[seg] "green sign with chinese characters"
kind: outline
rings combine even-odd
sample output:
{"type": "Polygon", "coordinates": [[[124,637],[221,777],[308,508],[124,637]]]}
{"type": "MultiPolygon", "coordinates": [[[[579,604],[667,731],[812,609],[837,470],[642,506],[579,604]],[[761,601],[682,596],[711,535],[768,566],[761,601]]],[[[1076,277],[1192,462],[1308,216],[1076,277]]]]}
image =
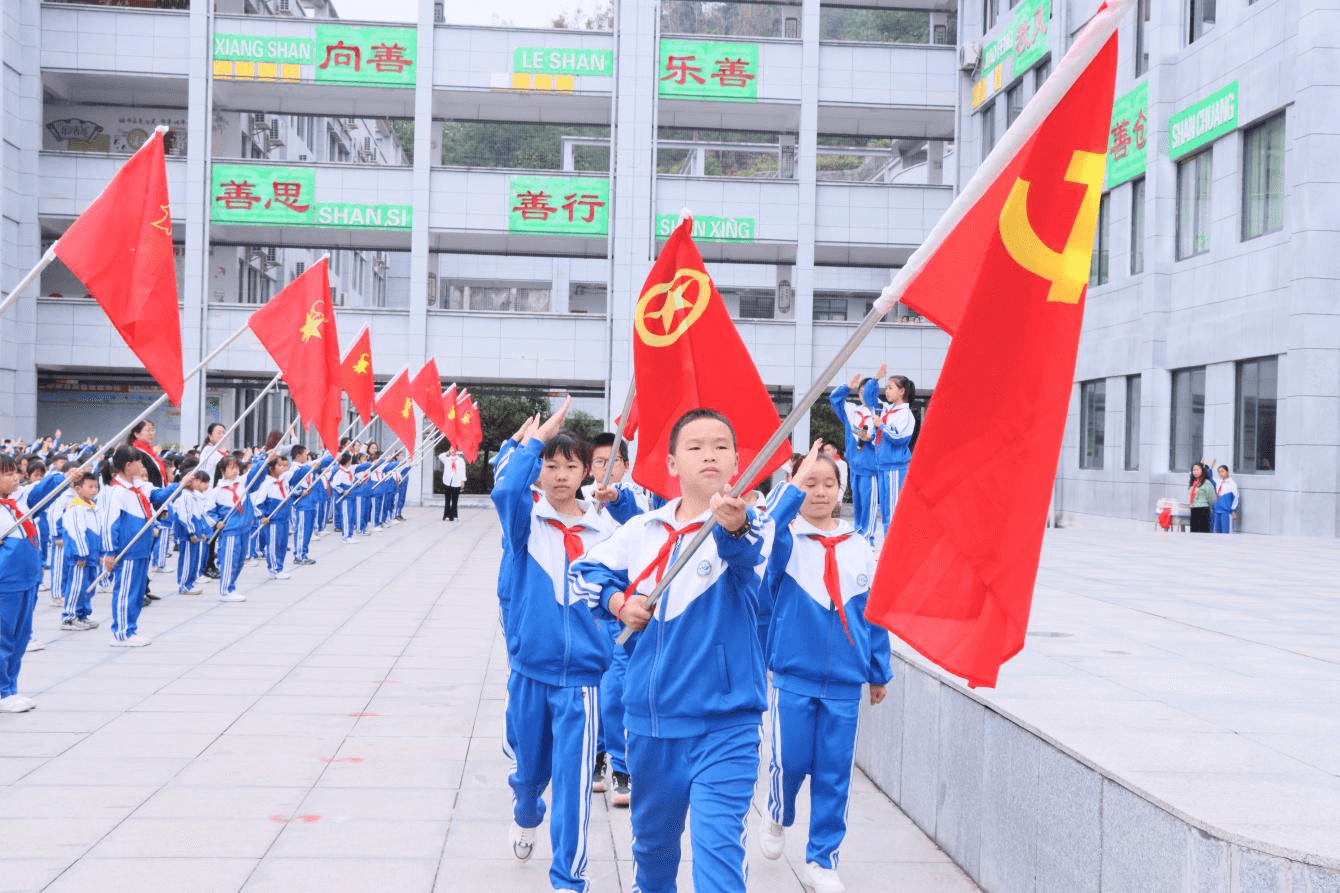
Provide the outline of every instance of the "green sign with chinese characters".
{"type": "Polygon", "coordinates": [[[1106,181],[1108,189],[1126,182],[1145,173],[1147,165],[1148,125],[1148,105],[1149,83],[1145,81],[1114,101],[1107,154],[1106,181]]]}
{"type": "Polygon", "coordinates": [[[309,82],[405,88],[413,88],[416,82],[417,32],[412,28],[340,25],[315,25],[313,38],[274,37],[239,34],[216,34],[213,39],[212,74],[218,79],[290,83],[309,82]]]}
{"type": "MultiPolygon", "coordinates": [[[[755,238],[756,222],[754,218],[731,218],[704,216],[700,217],[694,216],[691,237],[697,242],[737,242],[752,243],[755,238]]],[[[681,221],[679,215],[656,215],[656,238],[663,239],[668,238],[681,221]]]]}
{"type": "Polygon", "coordinates": [[[759,46],[755,44],[663,39],[660,43],[659,92],[660,97],[724,101],[756,101],[758,96],[759,46]]]}
{"type": "Polygon", "coordinates": [[[577,236],[606,236],[609,231],[609,183],[608,179],[529,176],[514,176],[509,178],[507,201],[508,233],[555,234],[577,236]]]}
{"type": "Polygon", "coordinates": [[[1239,83],[1236,80],[1218,91],[1171,116],[1169,120],[1169,158],[1176,160],[1236,129],[1238,125],[1238,105],[1239,83]]]}
{"type": "Polygon", "coordinates": [[[361,204],[318,201],[315,192],[315,172],[313,168],[258,165],[218,164],[212,166],[211,219],[213,223],[282,226],[309,226],[354,229],[409,229],[412,224],[412,207],[407,205],[361,204]]]}
{"type": "Polygon", "coordinates": [[[540,74],[609,77],[614,75],[613,50],[566,49],[523,47],[514,49],[514,72],[540,74]]]}
{"type": "Polygon", "coordinates": [[[980,65],[981,75],[972,88],[972,108],[977,108],[1047,55],[1049,51],[1050,0],[1023,0],[1011,11],[1009,23],[997,37],[983,47],[980,65]]]}

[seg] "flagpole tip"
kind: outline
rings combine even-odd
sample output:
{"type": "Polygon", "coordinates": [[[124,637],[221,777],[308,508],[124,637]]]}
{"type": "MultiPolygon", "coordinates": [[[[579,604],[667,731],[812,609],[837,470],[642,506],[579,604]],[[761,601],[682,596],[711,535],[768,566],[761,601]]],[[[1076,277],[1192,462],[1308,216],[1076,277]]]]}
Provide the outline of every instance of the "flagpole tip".
{"type": "Polygon", "coordinates": [[[903,289],[891,283],[883,288],[879,297],[874,303],[874,308],[878,310],[882,315],[887,315],[893,308],[898,301],[903,289]]]}
{"type": "Polygon", "coordinates": [[[693,213],[691,209],[687,207],[682,207],[680,214],[680,221],[681,223],[687,220],[691,220],[693,217],[693,213]]]}
{"type": "Polygon", "coordinates": [[[162,134],[168,133],[170,129],[168,125],[160,124],[155,127],[155,133],[162,134]]]}

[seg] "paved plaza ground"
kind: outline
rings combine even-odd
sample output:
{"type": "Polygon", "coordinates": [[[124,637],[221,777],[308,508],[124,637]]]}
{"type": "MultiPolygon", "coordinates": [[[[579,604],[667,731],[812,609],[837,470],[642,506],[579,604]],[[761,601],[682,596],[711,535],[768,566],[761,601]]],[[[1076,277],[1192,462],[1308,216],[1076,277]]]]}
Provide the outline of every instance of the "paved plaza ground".
{"type": "MultiPolygon", "coordinates": [[[[500,533],[491,509],[464,506],[460,523],[442,523],[436,507],[408,510],[407,522],[346,547],[330,536],[314,544],[317,566],[297,569],[289,581],[263,582],[263,568],[250,565],[241,579],[247,603],[221,605],[210,591],[199,597],[169,596],[143,612],[140,628],[155,644],[139,650],[109,648],[110,631],[59,632],[58,613],[41,594],[36,634],[48,647],[26,659],[21,688],[40,705],[28,714],[0,716],[0,892],[261,891],[506,893],[547,890],[547,832],[526,865],[512,860],[507,842],[511,797],[499,745],[506,663],[497,621],[496,580],[500,533]]],[[[855,782],[841,872],[852,893],[897,890],[952,893],[976,889],[963,873],[862,775],[855,782]]],[[[631,887],[629,815],[596,796],[591,823],[591,891],[611,893],[631,887]]],[[[751,891],[801,891],[803,814],[782,861],[766,862],[751,841],[751,891]]],[[[107,596],[95,600],[95,617],[107,617],[107,596]]],[[[175,587],[162,574],[152,584],[161,593],[175,587]]],[[[679,889],[692,890],[686,862],[679,889]]]]}

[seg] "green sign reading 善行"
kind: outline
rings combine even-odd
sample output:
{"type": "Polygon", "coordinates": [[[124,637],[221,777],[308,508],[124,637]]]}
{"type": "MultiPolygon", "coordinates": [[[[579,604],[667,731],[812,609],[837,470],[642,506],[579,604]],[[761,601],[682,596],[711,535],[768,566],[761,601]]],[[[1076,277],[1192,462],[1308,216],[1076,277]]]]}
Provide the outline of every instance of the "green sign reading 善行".
{"type": "Polygon", "coordinates": [[[1171,159],[1176,160],[1236,129],[1238,117],[1238,82],[1234,81],[1218,91],[1171,116],[1169,120],[1169,154],[1171,159]]]}
{"type": "MultiPolygon", "coordinates": [[[[754,218],[731,218],[705,216],[693,218],[692,237],[697,242],[731,242],[752,243],[755,238],[756,222],[754,218]]],[[[656,238],[663,239],[668,238],[681,221],[679,215],[656,215],[655,228],[656,238]]]]}
{"type": "Polygon", "coordinates": [[[514,72],[521,73],[560,75],[613,77],[613,50],[598,50],[567,48],[547,48],[523,47],[514,49],[514,72]]]}
{"type": "Polygon", "coordinates": [[[257,165],[216,164],[211,169],[211,221],[221,224],[330,227],[356,229],[410,229],[412,224],[412,207],[407,205],[364,204],[318,201],[315,192],[315,172],[313,168],[257,165]]]}
{"type": "Polygon", "coordinates": [[[608,234],[609,180],[594,178],[515,176],[510,178],[507,199],[508,233],[554,234],[576,236],[603,236],[608,234]]]}
{"type": "Polygon", "coordinates": [[[755,44],[664,39],[660,41],[659,92],[660,97],[724,101],[756,101],[758,96],[759,46],[755,44]]]}
{"type": "Polygon", "coordinates": [[[1148,124],[1148,100],[1149,86],[1147,80],[1114,101],[1109,136],[1106,173],[1107,188],[1111,188],[1143,174],[1147,166],[1148,124]]]}

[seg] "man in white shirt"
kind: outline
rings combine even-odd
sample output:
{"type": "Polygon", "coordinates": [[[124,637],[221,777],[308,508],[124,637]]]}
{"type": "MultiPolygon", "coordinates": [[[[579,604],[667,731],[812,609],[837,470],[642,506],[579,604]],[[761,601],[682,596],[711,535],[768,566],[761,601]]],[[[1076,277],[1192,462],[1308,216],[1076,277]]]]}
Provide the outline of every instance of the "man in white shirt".
{"type": "Polygon", "coordinates": [[[467,467],[464,458],[454,446],[439,454],[438,458],[443,467],[442,476],[443,484],[446,491],[443,520],[458,521],[458,501],[460,492],[466,478],[467,467]]]}

